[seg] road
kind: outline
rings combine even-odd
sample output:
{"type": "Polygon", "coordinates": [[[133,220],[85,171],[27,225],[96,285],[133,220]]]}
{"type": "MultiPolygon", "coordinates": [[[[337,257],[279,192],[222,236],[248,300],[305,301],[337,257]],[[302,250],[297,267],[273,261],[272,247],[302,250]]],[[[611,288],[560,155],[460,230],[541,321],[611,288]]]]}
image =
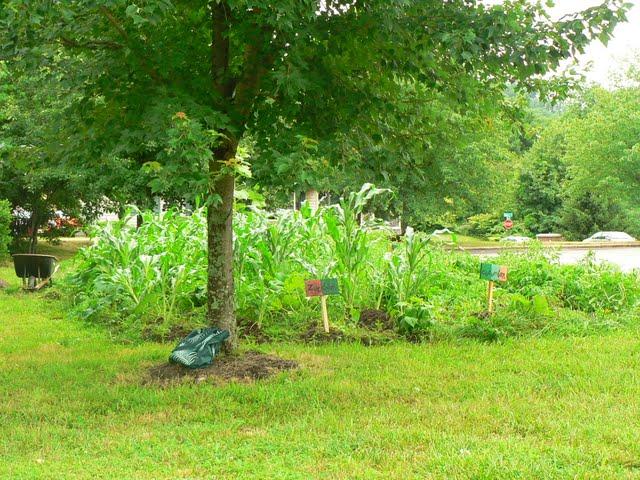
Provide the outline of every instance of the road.
{"type": "MultiPolygon", "coordinates": [[[[596,260],[609,262],[618,265],[624,271],[631,271],[635,269],[640,269],[640,247],[626,248],[619,247],[615,248],[604,248],[594,249],[596,260]]],[[[561,263],[575,263],[581,260],[588,254],[589,250],[583,249],[571,249],[561,251],[560,260],[561,263]]]]}
{"type": "MultiPolygon", "coordinates": [[[[624,271],[629,272],[635,269],[640,269],[640,247],[635,246],[631,247],[615,247],[611,248],[603,247],[591,247],[597,261],[607,261],[616,264],[624,271]]],[[[566,248],[561,250],[559,259],[560,263],[569,264],[576,263],[582,259],[589,253],[590,249],[586,248],[566,248]]],[[[473,254],[485,257],[493,257],[498,255],[499,249],[486,250],[474,249],[468,250],[473,254]]]]}

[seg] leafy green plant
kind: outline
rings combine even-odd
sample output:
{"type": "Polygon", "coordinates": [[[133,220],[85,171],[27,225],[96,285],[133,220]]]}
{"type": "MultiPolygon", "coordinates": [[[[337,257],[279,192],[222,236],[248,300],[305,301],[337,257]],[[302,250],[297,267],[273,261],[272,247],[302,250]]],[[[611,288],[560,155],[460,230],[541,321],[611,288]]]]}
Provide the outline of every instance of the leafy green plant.
{"type": "Polygon", "coordinates": [[[434,324],[433,306],[424,300],[417,297],[413,297],[406,302],[401,302],[396,305],[396,309],[401,312],[398,318],[398,331],[403,334],[411,338],[423,338],[427,335],[434,324]]]}
{"type": "MultiPolygon", "coordinates": [[[[305,222],[309,219],[299,212],[281,211],[272,216],[264,211],[254,209],[236,215],[235,238],[235,269],[237,284],[237,306],[241,316],[251,317],[260,327],[267,316],[280,315],[288,308],[282,301],[285,287],[290,284],[290,277],[300,272],[303,261],[300,257],[300,246],[304,241],[305,222]]],[[[300,307],[300,302],[295,302],[296,306],[300,307]]],[[[290,290],[287,299],[291,300],[290,290]]]]}
{"type": "Polygon", "coordinates": [[[402,321],[405,316],[417,319],[422,315],[413,315],[407,312],[415,308],[415,299],[417,299],[426,291],[429,280],[432,256],[428,246],[429,238],[416,233],[409,227],[402,242],[397,245],[392,252],[388,252],[385,256],[387,267],[385,279],[385,287],[383,295],[386,309],[402,321]]]}
{"type": "Polygon", "coordinates": [[[91,321],[112,321],[114,317],[122,319],[114,321],[122,328],[156,337],[167,337],[182,315],[190,315],[205,303],[203,287],[206,283],[206,246],[204,232],[205,218],[200,210],[188,217],[170,209],[162,217],[146,212],[131,211],[131,215],[142,214],[143,225],[138,230],[128,226],[130,216],[120,221],[106,225],[100,232],[94,245],[81,251],[76,269],[66,279],[71,291],[76,315],[91,321]]]}

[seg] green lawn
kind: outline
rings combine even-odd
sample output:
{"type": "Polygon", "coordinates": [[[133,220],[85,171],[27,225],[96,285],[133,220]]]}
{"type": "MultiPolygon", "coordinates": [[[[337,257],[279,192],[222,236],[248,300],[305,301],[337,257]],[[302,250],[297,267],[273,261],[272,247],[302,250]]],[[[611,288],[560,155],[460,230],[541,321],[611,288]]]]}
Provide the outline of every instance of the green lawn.
{"type": "MultiPolygon", "coordinates": [[[[65,320],[62,304],[46,292],[31,294],[0,292],[0,479],[285,479],[493,479],[640,478],[640,342],[637,331],[619,332],[600,337],[525,339],[494,345],[471,343],[423,345],[397,344],[386,347],[273,345],[262,349],[299,361],[303,368],[263,382],[222,386],[185,384],[168,388],[142,386],[141,379],[147,367],[165,361],[172,345],[124,345],[113,342],[105,331],[65,320]]],[[[1,268],[0,277],[18,284],[9,268],[1,268]]]]}

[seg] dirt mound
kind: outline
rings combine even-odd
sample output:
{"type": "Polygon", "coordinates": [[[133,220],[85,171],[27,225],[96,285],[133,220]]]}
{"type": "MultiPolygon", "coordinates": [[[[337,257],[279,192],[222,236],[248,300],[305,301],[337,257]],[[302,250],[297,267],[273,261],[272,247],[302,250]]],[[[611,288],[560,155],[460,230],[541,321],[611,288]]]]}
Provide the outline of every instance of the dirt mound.
{"type": "Polygon", "coordinates": [[[298,364],[294,361],[254,351],[250,351],[239,355],[224,355],[215,358],[213,364],[201,369],[190,369],[174,364],[167,363],[150,368],[144,383],[165,385],[178,382],[191,381],[198,383],[205,381],[217,382],[234,380],[248,382],[267,378],[280,372],[298,368],[298,364]]]}
{"type": "Polygon", "coordinates": [[[361,311],[358,323],[361,327],[371,330],[393,330],[395,327],[395,323],[388,313],[382,310],[370,309],[366,309],[361,311]]]}
{"type": "Polygon", "coordinates": [[[353,339],[341,331],[333,328],[327,333],[324,329],[315,325],[311,325],[307,330],[300,335],[300,340],[306,343],[336,343],[344,341],[352,341],[353,339]]]}
{"type": "Polygon", "coordinates": [[[356,329],[349,332],[345,332],[331,327],[329,334],[325,332],[322,328],[315,325],[311,325],[308,330],[302,333],[299,338],[303,342],[309,344],[344,343],[359,343],[365,346],[372,346],[383,345],[391,343],[396,339],[396,333],[387,331],[381,332],[376,332],[364,329],[356,329]]]}

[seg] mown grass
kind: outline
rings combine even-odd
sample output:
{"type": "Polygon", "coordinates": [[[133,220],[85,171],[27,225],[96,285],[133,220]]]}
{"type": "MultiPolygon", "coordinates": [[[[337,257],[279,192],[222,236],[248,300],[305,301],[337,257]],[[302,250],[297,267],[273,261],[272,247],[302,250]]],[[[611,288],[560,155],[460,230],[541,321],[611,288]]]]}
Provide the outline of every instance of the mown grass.
{"type": "MultiPolygon", "coordinates": [[[[29,294],[12,291],[0,295],[0,478],[15,479],[371,479],[640,478],[640,448],[637,425],[640,414],[640,341],[635,329],[581,338],[528,338],[487,345],[471,342],[414,345],[403,343],[369,348],[358,345],[315,346],[276,344],[260,348],[300,362],[302,369],[254,384],[185,384],[167,388],[146,386],[141,382],[147,367],[165,361],[172,345],[154,344],[126,345],[112,341],[105,330],[65,320],[62,304],[48,292],[29,294]]],[[[3,267],[0,277],[8,279],[12,271],[3,267]]]]}

